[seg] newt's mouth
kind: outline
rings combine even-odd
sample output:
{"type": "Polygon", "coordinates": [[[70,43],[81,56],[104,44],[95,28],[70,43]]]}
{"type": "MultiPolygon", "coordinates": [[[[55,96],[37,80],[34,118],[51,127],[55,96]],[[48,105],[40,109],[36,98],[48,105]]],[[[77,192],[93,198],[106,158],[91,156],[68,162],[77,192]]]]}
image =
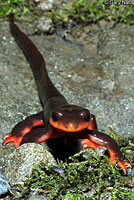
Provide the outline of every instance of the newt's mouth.
{"type": "Polygon", "coordinates": [[[52,126],[60,130],[67,132],[77,132],[85,129],[88,128],[89,122],[81,122],[78,124],[79,123],[75,123],[69,122],[65,124],[60,120],[56,122],[55,123],[51,117],[49,121],[52,126]]]}

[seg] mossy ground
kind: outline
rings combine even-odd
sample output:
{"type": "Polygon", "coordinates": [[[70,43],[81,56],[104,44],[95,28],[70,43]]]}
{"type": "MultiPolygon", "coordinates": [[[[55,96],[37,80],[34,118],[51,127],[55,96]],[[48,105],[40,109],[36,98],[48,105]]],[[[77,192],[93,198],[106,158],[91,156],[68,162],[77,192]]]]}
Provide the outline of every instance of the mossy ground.
{"type": "MultiPolygon", "coordinates": [[[[65,172],[60,174],[55,172],[51,169],[44,165],[44,163],[40,163],[40,165],[34,165],[33,175],[26,181],[24,192],[26,197],[30,194],[30,192],[34,190],[37,194],[41,194],[45,193],[48,199],[66,199],[66,198],[71,200],[75,199],[77,200],[81,199],[100,200],[111,197],[111,199],[122,199],[120,200],[127,199],[134,199],[134,176],[133,171],[126,176],[123,175],[122,170],[117,167],[118,166],[109,165],[109,157],[105,154],[100,157],[94,150],[90,149],[81,152],[69,158],[69,162],[67,161],[56,166],[63,170],[65,172]],[[79,161],[79,157],[82,153],[83,157],[83,161],[79,161]]],[[[133,143],[128,140],[127,141],[123,138],[118,137],[118,141],[122,144],[121,150],[123,154],[125,160],[127,160],[133,164],[134,156],[134,148],[133,143]]],[[[110,136],[112,134],[117,140],[117,134],[111,130],[110,136]]]]}
{"type": "Polygon", "coordinates": [[[11,12],[15,13],[16,16],[20,16],[25,18],[25,20],[31,22],[35,21],[41,16],[43,16],[51,18],[54,26],[57,27],[57,26],[61,26],[65,28],[70,28],[70,26],[73,30],[76,26],[78,28],[80,25],[80,28],[84,26],[89,26],[89,32],[91,29],[91,24],[97,23],[99,20],[103,19],[108,21],[112,21],[113,19],[117,24],[118,22],[125,23],[134,24],[134,6],[129,4],[124,4],[122,3],[126,1],[110,1],[98,0],[100,1],[93,0],[89,1],[85,0],[76,0],[70,1],[72,0],[66,1],[66,3],[61,3],[60,7],[55,5],[51,10],[45,12],[38,8],[36,3],[34,1],[30,0],[29,1],[23,0],[2,0],[0,4],[0,17],[2,18],[8,16],[11,12]]]}

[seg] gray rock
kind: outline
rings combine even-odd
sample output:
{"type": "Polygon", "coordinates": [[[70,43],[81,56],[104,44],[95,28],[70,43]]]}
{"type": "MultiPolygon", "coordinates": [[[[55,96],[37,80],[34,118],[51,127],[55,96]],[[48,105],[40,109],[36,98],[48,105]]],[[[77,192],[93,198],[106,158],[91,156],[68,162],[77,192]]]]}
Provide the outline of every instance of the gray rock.
{"type": "Polygon", "coordinates": [[[37,28],[42,31],[45,32],[51,32],[53,27],[53,24],[51,18],[47,18],[43,16],[44,17],[41,17],[39,18],[37,28]]]}
{"type": "Polygon", "coordinates": [[[14,196],[19,196],[25,181],[27,180],[28,176],[30,176],[32,172],[33,166],[34,163],[38,164],[41,160],[42,161],[48,166],[52,166],[56,164],[56,162],[53,157],[45,148],[38,144],[30,143],[32,144],[25,144],[16,149],[9,157],[9,159],[7,165],[5,169],[5,176],[7,179],[11,187],[11,192],[16,195],[14,196]]]}
{"type": "Polygon", "coordinates": [[[43,1],[45,0],[40,0],[38,7],[42,10],[44,11],[47,10],[51,10],[53,8],[54,0],[47,0],[43,1]]]}
{"type": "Polygon", "coordinates": [[[31,200],[46,200],[48,198],[46,198],[42,195],[34,195],[36,196],[32,196],[28,199],[31,200]]]}
{"type": "Polygon", "coordinates": [[[10,187],[6,179],[0,170],[0,196],[8,192],[8,191],[10,187]]]}

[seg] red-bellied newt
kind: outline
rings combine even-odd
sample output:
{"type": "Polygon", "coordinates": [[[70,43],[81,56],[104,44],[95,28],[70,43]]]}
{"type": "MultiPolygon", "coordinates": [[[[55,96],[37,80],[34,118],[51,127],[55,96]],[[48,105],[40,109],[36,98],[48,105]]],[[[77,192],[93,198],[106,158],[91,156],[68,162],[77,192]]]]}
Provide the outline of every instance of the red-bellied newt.
{"type": "Polygon", "coordinates": [[[131,167],[131,164],[129,162],[123,161],[121,152],[115,140],[106,134],[102,133],[97,130],[97,125],[95,117],[89,110],[79,106],[75,105],[69,104],[65,98],[57,89],[53,84],[50,79],[48,75],[43,57],[40,53],[36,47],[32,42],[17,26],[14,22],[14,16],[11,14],[9,18],[10,22],[10,30],[17,43],[22,50],[26,58],[30,64],[31,69],[35,80],[40,101],[44,111],[30,116],[16,125],[10,133],[5,135],[3,145],[12,142],[14,143],[15,148],[19,147],[21,144],[33,142],[34,143],[41,143],[46,141],[50,149],[54,156],[60,159],[64,159],[73,154],[80,151],[81,148],[89,148],[106,147],[110,155],[110,163],[115,164],[117,161],[117,165],[122,168],[123,171],[126,175],[127,167],[125,166],[131,167]]]}

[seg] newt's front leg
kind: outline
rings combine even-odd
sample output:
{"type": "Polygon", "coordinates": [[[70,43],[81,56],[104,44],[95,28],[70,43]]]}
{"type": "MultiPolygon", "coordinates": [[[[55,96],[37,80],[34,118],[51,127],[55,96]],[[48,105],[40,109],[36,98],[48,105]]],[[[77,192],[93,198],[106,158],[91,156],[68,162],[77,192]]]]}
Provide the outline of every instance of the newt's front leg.
{"type": "Polygon", "coordinates": [[[53,127],[50,126],[49,128],[47,127],[43,127],[34,129],[29,132],[25,135],[24,136],[21,141],[20,145],[24,144],[25,143],[35,143],[39,144],[46,141],[46,140],[54,138],[63,138],[65,137],[64,134],[63,134],[53,127]]]}
{"type": "Polygon", "coordinates": [[[16,149],[19,145],[20,146],[21,141],[24,135],[31,131],[32,128],[38,126],[44,126],[43,117],[43,112],[41,112],[36,114],[35,114],[28,117],[27,118],[16,125],[11,132],[11,133],[5,135],[3,143],[3,145],[6,145],[7,143],[14,142],[14,146],[16,149]]]}
{"type": "Polygon", "coordinates": [[[83,147],[86,148],[92,148],[94,149],[98,147],[106,147],[110,155],[110,164],[116,164],[116,162],[118,166],[121,167],[125,175],[127,171],[127,170],[126,166],[131,167],[131,164],[129,162],[123,161],[122,156],[122,154],[120,150],[118,145],[114,139],[107,135],[101,132],[93,130],[87,130],[88,134],[89,133],[87,138],[83,140],[82,141],[83,147]]]}

